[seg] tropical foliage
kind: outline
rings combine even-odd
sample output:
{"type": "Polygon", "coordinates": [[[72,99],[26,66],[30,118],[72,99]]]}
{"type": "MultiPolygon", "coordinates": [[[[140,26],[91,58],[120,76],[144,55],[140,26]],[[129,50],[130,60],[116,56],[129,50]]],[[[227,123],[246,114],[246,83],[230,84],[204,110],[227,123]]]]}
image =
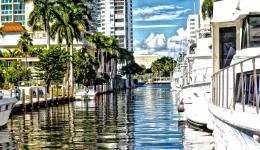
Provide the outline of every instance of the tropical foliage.
{"type": "Polygon", "coordinates": [[[74,71],[74,75],[76,83],[86,85],[84,86],[88,86],[92,84],[93,84],[96,78],[96,73],[93,66],[98,66],[98,62],[97,61],[86,49],[82,48],[83,49],[79,49],[75,54],[74,65],[75,66],[74,71]]]}
{"type": "Polygon", "coordinates": [[[56,83],[60,83],[62,80],[67,69],[67,63],[69,60],[69,54],[65,49],[60,46],[55,46],[57,47],[52,47],[49,49],[43,52],[39,57],[40,61],[36,63],[36,70],[40,72],[40,76],[44,79],[48,89],[51,82],[52,81],[56,83]]]}
{"type": "Polygon", "coordinates": [[[4,68],[4,73],[5,71],[4,75],[5,83],[11,83],[15,85],[17,85],[19,80],[20,82],[21,80],[25,81],[29,81],[30,79],[31,70],[26,68],[24,64],[20,62],[11,62],[9,67],[4,68]]]}
{"type": "Polygon", "coordinates": [[[204,0],[202,4],[202,16],[204,20],[208,17],[208,18],[212,19],[213,15],[213,0],[204,0]]]}
{"type": "MultiPolygon", "coordinates": [[[[48,87],[53,82],[59,83],[64,76],[71,79],[71,83],[74,75],[76,82],[87,86],[91,84],[101,84],[107,82],[116,77],[118,67],[118,64],[123,64],[119,66],[126,66],[121,70],[125,74],[129,74],[131,73],[138,74],[143,72],[143,68],[136,64],[133,60],[133,54],[127,50],[120,47],[115,38],[106,36],[101,33],[91,31],[91,27],[95,24],[92,19],[93,14],[91,13],[93,9],[91,4],[93,0],[32,0],[33,5],[33,9],[29,16],[29,19],[28,23],[32,31],[45,31],[47,38],[47,48],[43,47],[38,47],[32,46],[32,40],[29,34],[25,32],[22,33],[16,49],[12,50],[6,50],[2,55],[5,57],[18,57],[26,55],[26,61],[28,56],[39,57],[40,61],[36,65],[36,70],[40,72],[41,76],[45,81],[48,87]],[[80,41],[87,42],[88,49],[83,48],[77,51],[74,50],[73,45],[75,40],[80,41]],[[50,41],[52,39],[57,40],[59,44],[63,44],[65,41],[66,49],[59,47],[52,47],[50,41]],[[94,51],[94,56],[91,55],[90,51],[94,51]]],[[[22,76],[17,79],[17,68],[15,71],[15,64],[6,72],[9,74],[3,73],[8,76],[8,82],[12,83],[16,83],[16,80],[23,80],[22,76]],[[12,74],[14,78],[9,77],[12,74]]],[[[29,74],[24,78],[29,79],[29,74]]],[[[31,0],[23,0],[27,2],[31,0]]],[[[66,78],[65,81],[69,81],[66,78]]]]}
{"type": "Polygon", "coordinates": [[[136,63],[137,62],[132,61],[132,62],[123,67],[122,68],[122,73],[125,74],[131,74],[138,75],[136,74],[140,75],[144,73],[145,69],[146,68],[144,68],[136,63]]]}
{"type": "Polygon", "coordinates": [[[32,39],[28,33],[26,32],[22,32],[19,40],[18,41],[18,45],[17,43],[18,48],[19,48],[26,54],[28,51],[30,46],[32,46],[32,39]]]}
{"type": "Polygon", "coordinates": [[[174,69],[176,65],[176,61],[172,59],[174,58],[169,57],[162,57],[162,58],[157,60],[153,62],[151,67],[152,73],[162,76],[166,76],[164,77],[170,76],[170,71],[171,73],[174,69]]]}
{"type": "Polygon", "coordinates": [[[50,47],[50,22],[51,24],[53,20],[61,20],[61,16],[58,11],[59,10],[56,2],[52,0],[32,0],[33,2],[33,9],[29,16],[29,21],[28,23],[32,30],[35,31],[44,29],[45,33],[46,31],[47,41],[47,49],[51,48],[50,47]]]}
{"type": "Polygon", "coordinates": [[[20,49],[16,49],[10,50],[12,49],[7,49],[3,52],[2,56],[3,54],[3,57],[20,57],[24,54],[23,53],[20,49]]]}

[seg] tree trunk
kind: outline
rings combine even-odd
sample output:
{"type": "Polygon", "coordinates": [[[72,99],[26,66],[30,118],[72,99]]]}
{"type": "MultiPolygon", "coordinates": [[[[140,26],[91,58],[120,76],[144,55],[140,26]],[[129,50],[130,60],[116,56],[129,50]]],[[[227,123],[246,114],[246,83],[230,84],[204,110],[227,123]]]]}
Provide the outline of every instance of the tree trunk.
{"type": "Polygon", "coordinates": [[[73,44],[71,44],[70,47],[70,60],[71,58],[70,65],[70,77],[69,75],[70,79],[69,79],[72,90],[72,94],[73,94],[74,88],[74,84],[73,69],[73,54],[74,56],[73,49],[73,44]]]}
{"type": "Polygon", "coordinates": [[[47,44],[47,49],[51,48],[50,47],[50,26],[48,21],[47,20],[46,26],[46,30],[47,44]]]}
{"type": "Polygon", "coordinates": [[[49,79],[47,79],[46,82],[47,89],[47,93],[49,93],[49,89],[51,80],[49,79]]]}
{"type": "MultiPolygon", "coordinates": [[[[69,71],[69,64],[67,64],[68,68],[67,67],[66,73],[63,80],[63,87],[67,87],[68,85],[69,71]]],[[[69,47],[70,47],[67,41],[66,44],[66,51],[69,52],[69,47]]]]}

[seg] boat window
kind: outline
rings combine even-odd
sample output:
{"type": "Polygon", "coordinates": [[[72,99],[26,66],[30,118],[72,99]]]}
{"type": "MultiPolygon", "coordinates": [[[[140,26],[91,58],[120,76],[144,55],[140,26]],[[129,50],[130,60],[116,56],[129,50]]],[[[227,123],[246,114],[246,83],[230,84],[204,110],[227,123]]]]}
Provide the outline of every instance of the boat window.
{"type": "Polygon", "coordinates": [[[227,27],[225,28],[220,28],[220,45],[219,43],[220,49],[220,69],[224,68],[230,65],[232,59],[236,52],[236,27],[227,27]]]}
{"type": "Polygon", "coordinates": [[[247,24],[248,19],[247,18],[243,20],[243,25],[242,29],[243,27],[242,33],[242,37],[241,48],[243,49],[248,47],[248,22],[247,24]]]}
{"type": "Polygon", "coordinates": [[[8,105],[5,105],[5,110],[8,110],[8,105]]]}
{"type": "Polygon", "coordinates": [[[259,47],[260,45],[260,16],[249,16],[249,22],[248,20],[249,28],[249,47],[259,47]]]}
{"type": "MultiPolygon", "coordinates": [[[[236,102],[241,103],[243,99],[245,100],[245,104],[251,106],[256,106],[256,97],[254,93],[254,79],[252,73],[253,72],[245,74],[244,73],[243,80],[243,93],[241,89],[241,84],[240,75],[238,75],[237,80],[236,90],[238,91],[236,97],[236,102]]],[[[259,96],[260,92],[260,86],[259,88],[260,82],[260,74],[257,74],[257,89],[258,89],[257,93],[259,96]]]]}

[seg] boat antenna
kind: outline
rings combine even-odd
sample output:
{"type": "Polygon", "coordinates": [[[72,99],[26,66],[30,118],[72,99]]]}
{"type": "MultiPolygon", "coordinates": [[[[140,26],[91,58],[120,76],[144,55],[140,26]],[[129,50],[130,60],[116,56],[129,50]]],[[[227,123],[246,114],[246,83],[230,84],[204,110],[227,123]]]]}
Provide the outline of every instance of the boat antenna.
{"type": "Polygon", "coordinates": [[[238,0],[236,8],[236,10],[238,10],[239,12],[240,8],[240,0],[238,0]]]}

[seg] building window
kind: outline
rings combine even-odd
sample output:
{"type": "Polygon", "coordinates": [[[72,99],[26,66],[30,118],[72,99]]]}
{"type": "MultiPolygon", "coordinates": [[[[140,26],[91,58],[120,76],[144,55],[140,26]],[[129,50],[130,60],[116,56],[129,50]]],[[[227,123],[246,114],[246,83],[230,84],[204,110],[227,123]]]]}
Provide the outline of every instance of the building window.
{"type": "Polygon", "coordinates": [[[2,3],[12,3],[12,0],[1,0],[2,3]]]}
{"type": "Polygon", "coordinates": [[[12,14],[12,5],[10,4],[6,5],[2,5],[1,8],[2,13],[0,14],[12,14]]]}
{"type": "Polygon", "coordinates": [[[1,22],[8,22],[12,21],[12,16],[2,16],[1,18],[1,22]]]}
{"type": "Polygon", "coordinates": [[[14,21],[16,22],[20,22],[23,26],[25,23],[25,16],[21,15],[17,15],[19,16],[14,16],[14,21]]]}
{"type": "Polygon", "coordinates": [[[14,0],[14,3],[21,3],[21,0],[14,0]]]}
{"type": "Polygon", "coordinates": [[[15,4],[14,7],[14,14],[24,14],[25,12],[25,10],[24,5],[20,4],[15,4]]]}

